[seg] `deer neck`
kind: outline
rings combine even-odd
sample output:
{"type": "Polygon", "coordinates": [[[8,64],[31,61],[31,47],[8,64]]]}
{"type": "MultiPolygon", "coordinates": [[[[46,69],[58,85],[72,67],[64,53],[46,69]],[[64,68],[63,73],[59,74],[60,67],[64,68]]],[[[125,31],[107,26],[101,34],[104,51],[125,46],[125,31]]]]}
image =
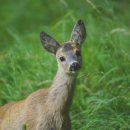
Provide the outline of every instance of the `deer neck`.
{"type": "Polygon", "coordinates": [[[69,110],[69,108],[73,95],[74,88],[75,84],[74,86],[75,77],[77,76],[73,75],[67,74],[64,70],[60,69],[59,68],[55,77],[52,85],[50,89],[50,92],[48,96],[48,104],[49,106],[50,104],[49,109],[53,109],[53,111],[56,111],[54,112],[58,111],[65,112],[69,110]]]}

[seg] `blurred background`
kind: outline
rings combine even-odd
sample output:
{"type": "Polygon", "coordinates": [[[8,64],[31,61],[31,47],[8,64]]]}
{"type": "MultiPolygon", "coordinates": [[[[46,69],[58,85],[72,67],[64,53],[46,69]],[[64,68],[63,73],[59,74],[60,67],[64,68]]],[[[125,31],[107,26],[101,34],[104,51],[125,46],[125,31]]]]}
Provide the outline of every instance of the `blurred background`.
{"type": "Polygon", "coordinates": [[[61,44],[69,39],[73,26],[78,19],[84,20],[87,30],[87,38],[82,47],[83,62],[83,66],[78,76],[76,89],[71,111],[72,126],[73,130],[130,130],[130,0],[80,0],[40,0],[1,0],[0,3],[0,105],[3,105],[9,102],[21,100],[37,89],[50,86],[57,69],[57,65],[54,57],[45,51],[40,44],[39,32],[43,31],[47,32],[61,43],[61,44]]]}

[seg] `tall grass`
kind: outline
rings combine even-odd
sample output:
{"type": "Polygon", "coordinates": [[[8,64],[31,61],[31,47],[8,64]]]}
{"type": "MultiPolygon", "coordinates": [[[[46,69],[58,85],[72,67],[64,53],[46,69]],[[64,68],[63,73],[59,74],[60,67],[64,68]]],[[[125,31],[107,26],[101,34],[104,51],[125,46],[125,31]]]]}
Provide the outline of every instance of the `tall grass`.
{"type": "Polygon", "coordinates": [[[88,34],[87,39],[82,47],[83,62],[83,66],[78,76],[75,94],[71,110],[72,126],[74,130],[130,130],[130,50],[130,34],[129,15],[130,9],[128,0],[121,1],[111,0],[103,0],[99,1],[93,0],[84,0],[78,1],[70,0],[54,0],[52,4],[51,2],[46,0],[42,1],[43,0],[34,1],[36,0],[18,1],[14,0],[12,1],[3,1],[0,6],[0,14],[1,18],[0,23],[0,41],[0,105],[4,105],[6,103],[20,100],[27,97],[32,92],[41,88],[48,87],[51,83],[55,74],[57,67],[54,57],[45,51],[40,44],[39,33],[44,30],[57,39],[61,44],[68,39],[69,39],[71,30],[77,19],[83,19],[86,25],[88,34]]]}

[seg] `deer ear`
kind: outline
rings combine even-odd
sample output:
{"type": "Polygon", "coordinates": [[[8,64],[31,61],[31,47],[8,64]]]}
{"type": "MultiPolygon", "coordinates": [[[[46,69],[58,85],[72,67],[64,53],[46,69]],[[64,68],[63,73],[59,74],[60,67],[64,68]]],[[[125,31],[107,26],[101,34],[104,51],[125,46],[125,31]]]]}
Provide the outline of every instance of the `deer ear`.
{"type": "Polygon", "coordinates": [[[74,42],[74,43],[78,43],[79,44],[83,43],[86,37],[86,31],[85,26],[82,20],[78,20],[74,27],[72,31],[70,40],[74,42]]]}
{"type": "Polygon", "coordinates": [[[47,51],[52,53],[55,54],[56,54],[57,49],[60,47],[59,43],[53,38],[46,33],[45,32],[41,32],[40,35],[40,39],[43,46],[47,51]]]}

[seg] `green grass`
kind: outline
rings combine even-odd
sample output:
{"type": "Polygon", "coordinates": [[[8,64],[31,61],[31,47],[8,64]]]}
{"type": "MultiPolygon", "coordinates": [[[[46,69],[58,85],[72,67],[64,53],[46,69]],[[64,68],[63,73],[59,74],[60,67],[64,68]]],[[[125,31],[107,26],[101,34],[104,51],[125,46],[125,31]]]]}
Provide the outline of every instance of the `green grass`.
{"type": "Polygon", "coordinates": [[[0,105],[3,105],[8,102],[21,100],[37,89],[49,86],[51,83],[56,71],[57,67],[54,57],[45,51],[40,44],[39,35],[41,31],[47,32],[54,37],[61,43],[69,39],[71,30],[77,19],[84,19],[87,29],[88,36],[82,48],[83,60],[83,67],[78,76],[76,89],[71,111],[72,124],[73,130],[130,130],[130,32],[129,13],[130,11],[129,0],[120,1],[122,0],[83,0],[79,1],[71,0],[53,0],[52,3],[47,0],[29,0],[25,1],[15,0],[11,1],[7,0],[5,1],[1,1],[0,10],[0,18],[1,16],[0,25],[0,105]]]}

